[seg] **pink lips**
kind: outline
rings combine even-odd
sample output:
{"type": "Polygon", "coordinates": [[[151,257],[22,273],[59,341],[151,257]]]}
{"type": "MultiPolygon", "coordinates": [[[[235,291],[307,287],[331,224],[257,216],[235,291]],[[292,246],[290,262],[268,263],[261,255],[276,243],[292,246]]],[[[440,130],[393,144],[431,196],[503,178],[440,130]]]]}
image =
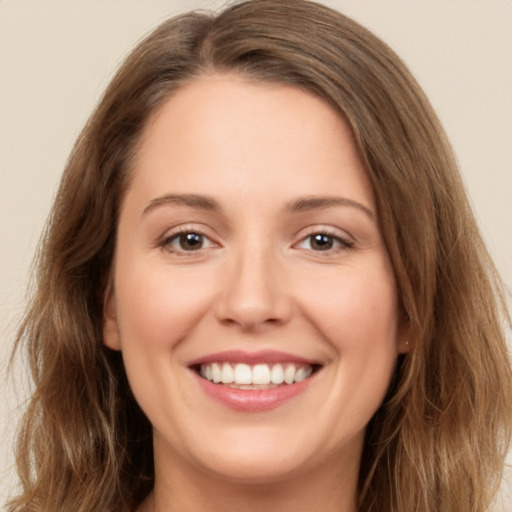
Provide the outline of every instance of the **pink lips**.
{"type": "MultiPolygon", "coordinates": [[[[207,395],[234,410],[249,412],[259,412],[271,410],[305,392],[309,385],[311,378],[296,383],[265,389],[239,389],[220,384],[215,384],[201,377],[194,371],[198,383],[207,395]]],[[[304,358],[278,351],[263,351],[251,353],[240,351],[225,351],[207,355],[189,362],[189,367],[216,362],[222,362],[254,364],[263,363],[271,364],[280,363],[291,363],[309,365],[315,365],[315,362],[304,358]]]]}
{"type": "Polygon", "coordinates": [[[249,352],[233,350],[234,351],[225,351],[211,354],[194,360],[189,362],[189,366],[219,362],[242,363],[251,364],[266,363],[270,364],[287,362],[308,365],[318,364],[317,362],[288,353],[277,351],[267,351],[249,352]]]}

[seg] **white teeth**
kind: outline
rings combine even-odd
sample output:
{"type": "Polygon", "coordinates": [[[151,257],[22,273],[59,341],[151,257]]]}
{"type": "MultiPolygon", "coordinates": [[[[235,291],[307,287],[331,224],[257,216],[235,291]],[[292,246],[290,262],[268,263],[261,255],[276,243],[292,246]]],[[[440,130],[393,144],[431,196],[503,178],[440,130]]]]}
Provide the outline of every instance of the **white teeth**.
{"type": "Polygon", "coordinates": [[[234,374],[232,366],[228,363],[224,363],[222,366],[221,379],[222,383],[227,384],[231,384],[234,380],[234,374]]]}
{"type": "Polygon", "coordinates": [[[310,365],[297,365],[290,363],[285,365],[278,363],[271,365],[260,363],[252,366],[244,363],[233,364],[226,362],[220,363],[214,363],[201,365],[199,372],[202,377],[216,384],[220,383],[228,385],[242,386],[261,385],[270,385],[291,384],[300,382],[311,376],[314,368],[310,365]]]}
{"type": "Polygon", "coordinates": [[[212,379],[214,383],[219,383],[221,380],[221,370],[219,364],[215,363],[212,363],[211,367],[212,375],[212,379]]]}
{"type": "Polygon", "coordinates": [[[270,384],[270,370],[267,364],[258,364],[253,367],[252,372],[252,384],[270,384]]]}
{"type": "Polygon", "coordinates": [[[304,368],[299,368],[295,374],[294,381],[296,382],[300,382],[306,378],[306,373],[304,368]]]}
{"type": "Polygon", "coordinates": [[[275,384],[280,384],[284,382],[284,372],[283,368],[281,364],[275,364],[272,368],[270,378],[272,383],[275,384]]]}
{"type": "Polygon", "coordinates": [[[234,370],[234,382],[237,384],[253,384],[252,373],[251,367],[249,365],[241,363],[242,364],[236,364],[234,370]]]}
{"type": "Polygon", "coordinates": [[[294,382],[295,374],[295,366],[291,364],[288,364],[284,371],[284,382],[287,384],[291,384],[294,382]]]}

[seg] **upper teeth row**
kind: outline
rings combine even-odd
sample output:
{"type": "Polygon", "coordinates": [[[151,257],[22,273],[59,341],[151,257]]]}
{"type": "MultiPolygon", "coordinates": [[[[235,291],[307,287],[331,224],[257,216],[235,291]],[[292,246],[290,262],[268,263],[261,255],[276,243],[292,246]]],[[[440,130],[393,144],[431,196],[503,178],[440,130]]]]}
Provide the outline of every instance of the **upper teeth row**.
{"type": "Polygon", "coordinates": [[[202,364],[200,368],[200,373],[202,377],[215,383],[248,385],[257,384],[291,384],[295,382],[299,382],[310,376],[313,370],[312,365],[297,365],[290,363],[283,365],[279,363],[271,365],[265,364],[248,365],[244,363],[232,364],[225,362],[221,363],[202,364]]]}

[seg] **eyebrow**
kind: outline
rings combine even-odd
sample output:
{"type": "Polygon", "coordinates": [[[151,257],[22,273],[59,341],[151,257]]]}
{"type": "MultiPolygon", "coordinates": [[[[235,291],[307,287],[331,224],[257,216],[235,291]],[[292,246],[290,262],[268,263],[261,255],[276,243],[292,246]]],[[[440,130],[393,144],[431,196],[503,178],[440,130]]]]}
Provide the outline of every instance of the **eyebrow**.
{"type": "Polygon", "coordinates": [[[332,196],[313,196],[309,197],[300,198],[292,202],[288,206],[289,210],[298,212],[341,206],[345,206],[355,208],[363,212],[373,221],[375,220],[375,214],[371,209],[363,204],[351,199],[347,198],[332,196]]]}
{"type": "Polygon", "coordinates": [[[194,194],[167,194],[165,195],[151,200],[148,206],[143,210],[142,215],[143,216],[160,207],[170,205],[176,205],[185,206],[200,210],[215,211],[220,211],[220,204],[212,198],[206,196],[194,194]]]}
{"type": "MultiPolygon", "coordinates": [[[[307,196],[293,201],[286,206],[288,210],[294,212],[300,212],[339,206],[353,207],[365,213],[371,220],[375,220],[375,214],[370,208],[354,200],[347,198],[332,196],[307,196]]],[[[167,194],[151,200],[148,206],[143,210],[142,215],[143,216],[158,208],[163,206],[174,205],[185,206],[200,210],[220,212],[221,210],[220,204],[214,199],[208,196],[193,194],[167,194]]]]}

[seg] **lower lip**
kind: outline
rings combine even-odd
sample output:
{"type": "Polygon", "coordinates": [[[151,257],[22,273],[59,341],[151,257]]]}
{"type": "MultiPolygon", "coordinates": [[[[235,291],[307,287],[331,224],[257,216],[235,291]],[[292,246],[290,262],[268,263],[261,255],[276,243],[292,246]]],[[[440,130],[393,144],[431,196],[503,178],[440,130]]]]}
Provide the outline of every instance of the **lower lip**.
{"type": "Polygon", "coordinates": [[[204,391],[211,397],[232,409],[248,412],[260,412],[274,409],[304,392],[307,388],[310,382],[310,378],[297,383],[266,389],[256,389],[252,390],[233,388],[226,385],[212,383],[196,374],[198,380],[204,391]]]}

